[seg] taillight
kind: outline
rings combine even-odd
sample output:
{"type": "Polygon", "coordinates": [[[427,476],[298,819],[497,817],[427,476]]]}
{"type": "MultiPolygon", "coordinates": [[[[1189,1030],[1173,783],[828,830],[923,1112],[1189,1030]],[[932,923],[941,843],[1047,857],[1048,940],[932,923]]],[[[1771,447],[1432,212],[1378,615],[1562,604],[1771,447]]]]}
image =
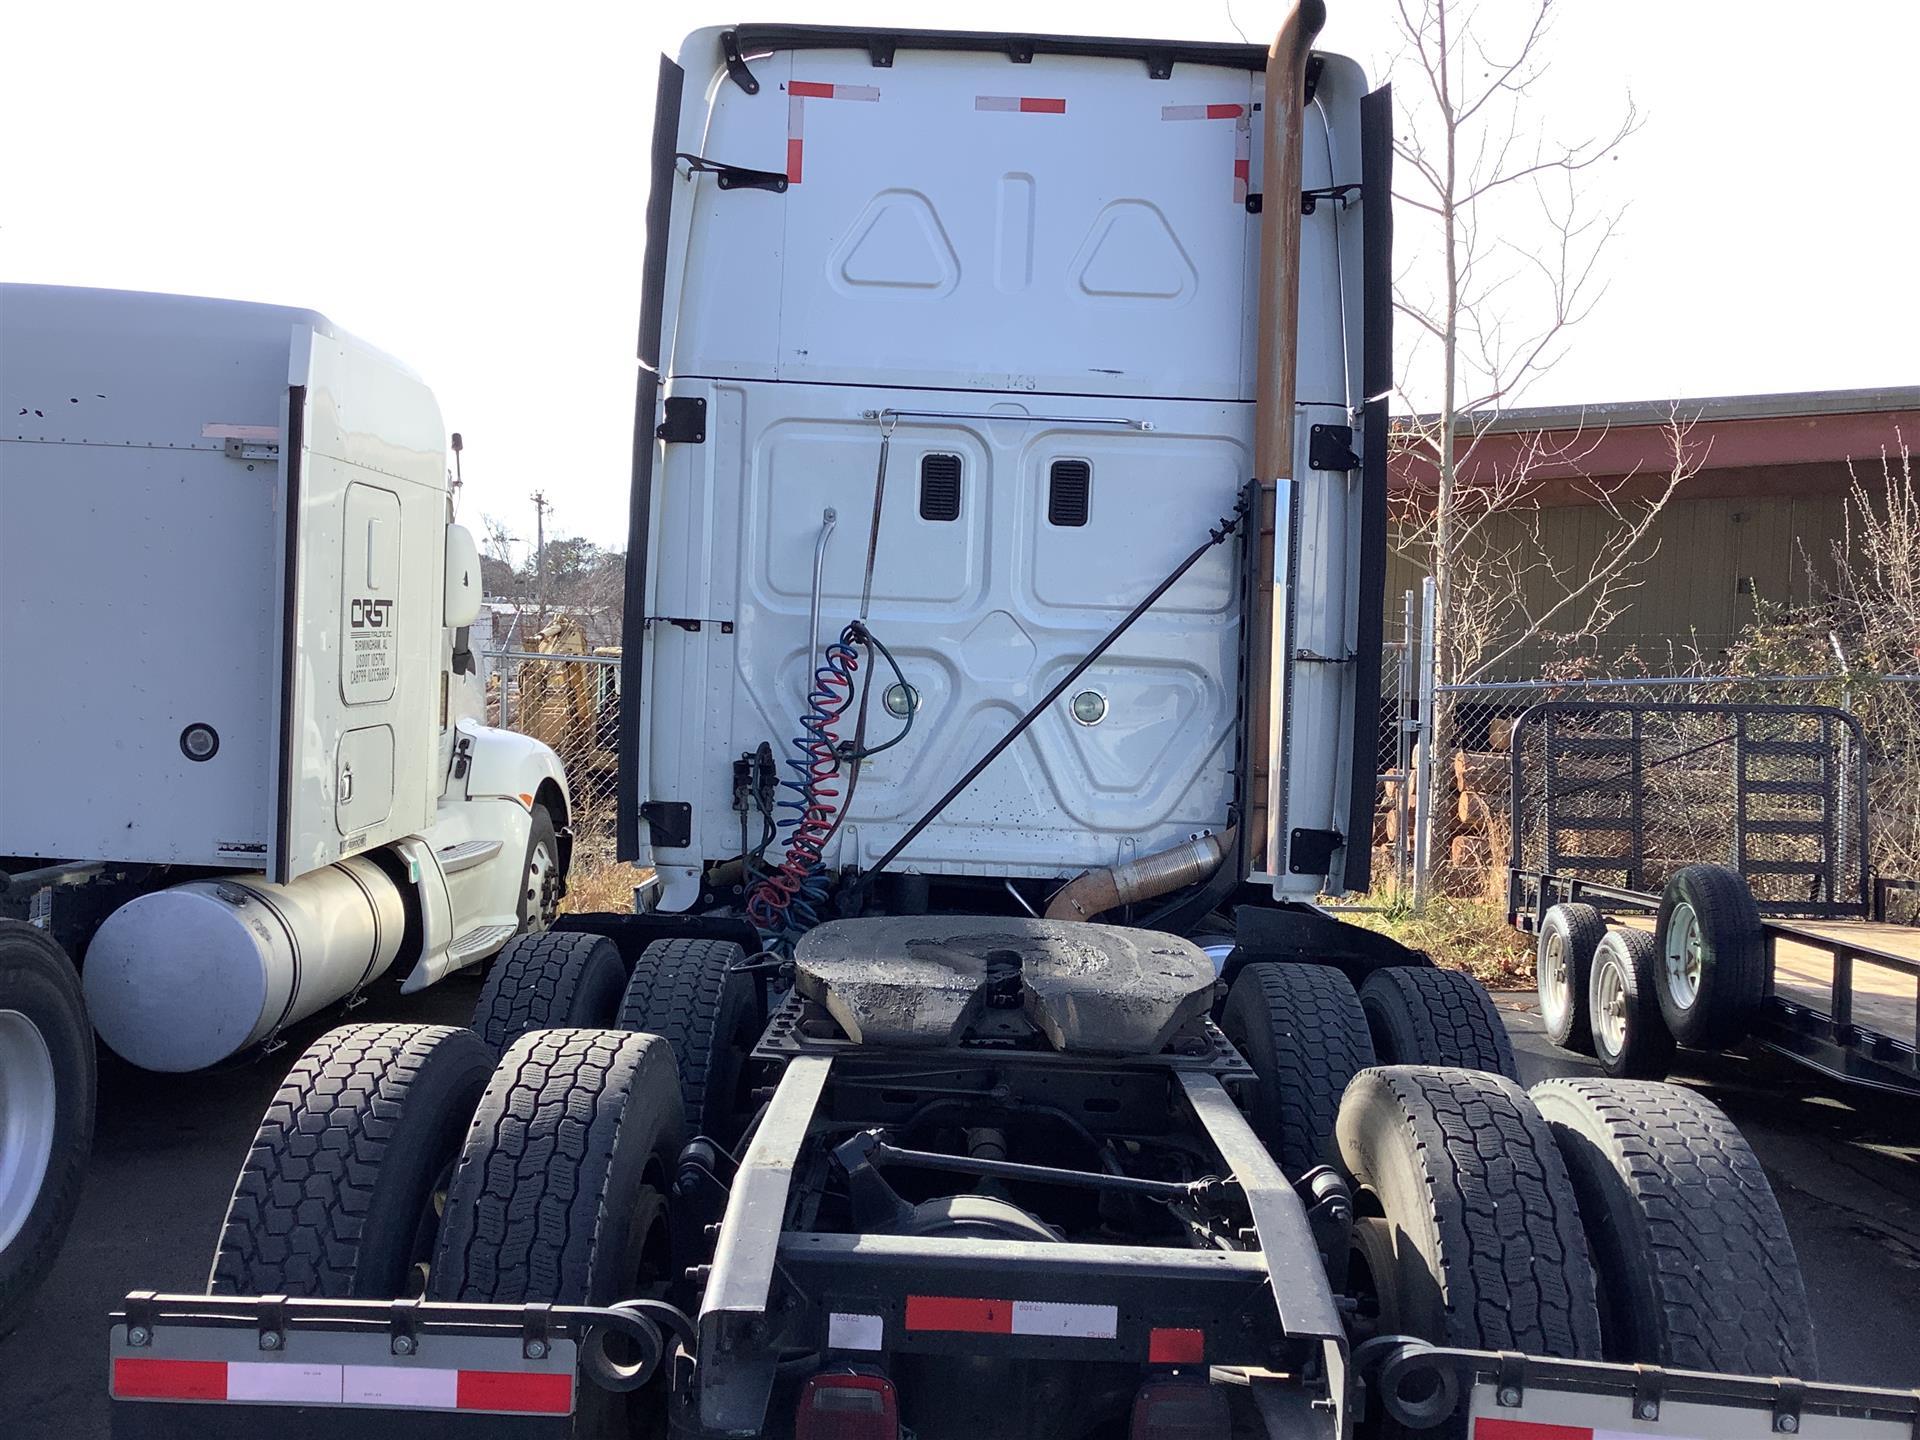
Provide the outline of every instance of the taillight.
{"type": "Polygon", "coordinates": [[[1224,1391],[1200,1381],[1170,1380],[1149,1382],[1141,1387],[1134,1402],[1129,1440],[1217,1440],[1230,1433],[1231,1419],[1224,1391]]]}
{"type": "Polygon", "coordinates": [[[900,1440],[896,1393],[892,1383],[883,1376],[855,1373],[817,1374],[806,1381],[799,1399],[796,1417],[796,1440],[900,1440]]]}

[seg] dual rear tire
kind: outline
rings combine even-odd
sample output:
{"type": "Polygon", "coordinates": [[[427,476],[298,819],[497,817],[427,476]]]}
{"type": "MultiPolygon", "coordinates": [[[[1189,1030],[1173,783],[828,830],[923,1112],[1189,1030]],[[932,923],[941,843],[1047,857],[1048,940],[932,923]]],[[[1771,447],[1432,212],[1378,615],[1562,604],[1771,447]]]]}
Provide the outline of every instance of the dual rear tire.
{"type": "Polygon", "coordinates": [[[1779,1207],[1753,1153],[1717,1106],[1690,1092],[1657,1083],[1600,1079],[1547,1081],[1528,1093],[1500,1075],[1428,1067],[1385,1067],[1356,1077],[1335,1125],[1339,1159],[1357,1194],[1350,1288],[1378,1334],[1409,1334],[1443,1345],[1764,1375],[1812,1375],[1815,1357],[1804,1289],[1779,1207]]]}

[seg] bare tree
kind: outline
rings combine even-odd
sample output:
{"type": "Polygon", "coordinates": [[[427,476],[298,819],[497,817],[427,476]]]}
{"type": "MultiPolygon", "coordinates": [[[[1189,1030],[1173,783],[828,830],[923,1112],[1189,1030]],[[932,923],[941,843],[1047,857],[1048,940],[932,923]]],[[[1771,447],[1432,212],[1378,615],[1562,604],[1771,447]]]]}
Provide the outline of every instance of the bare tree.
{"type": "Polygon", "coordinates": [[[1499,420],[1564,355],[1569,331],[1588,316],[1605,291],[1598,263],[1621,218],[1584,202],[1586,174],[1634,134],[1642,122],[1629,97],[1620,120],[1605,133],[1571,142],[1548,139],[1537,126],[1534,101],[1545,75],[1553,0],[1520,5],[1472,0],[1395,0],[1400,39],[1397,206],[1409,231],[1422,235],[1412,262],[1396,280],[1395,304],[1414,340],[1402,367],[1401,400],[1414,419],[1402,425],[1397,442],[1427,463],[1433,482],[1402,498],[1398,545],[1433,575],[1437,594],[1438,678],[1442,684],[1471,681],[1539,637],[1594,633],[1614,618],[1636,567],[1651,555],[1650,523],[1692,467],[1685,427],[1677,415],[1670,428],[1673,463],[1664,485],[1640,479],[1586,489],[1614,522],[1600,553],[1577,559],[1549,556],[1538,542],[1539,469],[1565,466],[1593,441],[1525,437],[1505,464],[1476,464],[1479,449],[1499,420]],[[1526,581],[1545,581],[1549,602],[1530,606],[1526,581]],[[1489,527],[1496,515],[1522,516],[1518,526],[1489,527]]]}

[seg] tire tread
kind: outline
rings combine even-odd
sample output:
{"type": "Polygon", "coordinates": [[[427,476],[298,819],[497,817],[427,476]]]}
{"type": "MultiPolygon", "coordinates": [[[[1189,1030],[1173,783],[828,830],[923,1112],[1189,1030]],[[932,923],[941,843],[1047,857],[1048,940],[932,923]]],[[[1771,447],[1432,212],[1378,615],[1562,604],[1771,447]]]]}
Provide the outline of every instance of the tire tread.
{"type": "Polygon", "coordinates": [[[1347,975],[1331,966],[1300,963],[1261,962],[1246,965],[1236,979],[1223,1015],[1230,1037],[1263,1025],[1270,1040],[1273,1073],[1259,1075],[1262,1085],[1270,1088],[1271,1105],[1259,1105],[1263,1141],[1286,1174],[1294,1177],[1320,1161],[1331,1137],[1345,1087],[1354,1075],[1376,1063],[1372,1040],[1357,993],[1347,975]]]}
{"type": "Polygon", "coordinates": [[[490,969],[479,996],[471,1026],[499,1055],[516,1037],[535,1029],[583,1023],[570,1013],[580,984],[587,974],[596,952],[603,946],[618,955],[611,939],[587,932],[547,931],[519,935],[504,947],[490,969]]]}
{"type": "Polygon", "coordinates": [[[320,1298],[352,1298],[363,1227],[374,1201],[376,1186],[410,1092],[441,1047],[473,1044],[468,1032],[448,1026],[370,1023],[340,1027],[319,1038],[294,1064],[267,1107],[236,1181],[208,1279],[211,1294],[283,1294],[320,1298]]]}
{"type": "Polygon", "coordinates": [[[1533,1091],[1557,1133],[1566,1122],[1555,1117],[1564,1109],[1584,1112],[1587,1128],[1604,1134],[1606,1155],[1644,1220],[1646,1257],[1663,1332],[1663,1354],[1619,1358],[1683,1368],[1757,1375],[1793,1374],[1813,1379],[1816,1353],[1804,1284],[1785,1219],[1758,1158],[1728,1116],[1714,1103],[1686,1088],[1649,1080],[1581,1078],[1544,1080],[1533,1091]]]}
{"type": "MultiPolygon", "coordinates": [[[[1410,1026],[1411,1054],[1380,1054],[1381,1062],[1449,1066],[1485,1071],[1517,1080],[1518,1072],[1510,1038],[1488,992],[1476,979],[1462,972],[1431,967],[1380,968],[1367,978],[1360,990],[1361,1001],[1370,1011],[1395,1013],[1410,1026]]],[[[1376,1052],[1382,1050],[1375,1030],[1376,1052]]]]}
{"type": "Polygon", "coordinates": [[[1450,1334],[1428,1340],[1573,1358],[1598,1357],[1601,1343],[1598,1307],[1572,1182],[1550,1130],[1525,1092],[1510,1079],[1485,1072],[1426,1066],[1389,1066],[1361,1073],[1353,1088],[1382,1087],[1393,1097],[1410,1148],[1424,1173],[1429,1222],[1439,1238],[1442,1299],[1450,1334]]]}

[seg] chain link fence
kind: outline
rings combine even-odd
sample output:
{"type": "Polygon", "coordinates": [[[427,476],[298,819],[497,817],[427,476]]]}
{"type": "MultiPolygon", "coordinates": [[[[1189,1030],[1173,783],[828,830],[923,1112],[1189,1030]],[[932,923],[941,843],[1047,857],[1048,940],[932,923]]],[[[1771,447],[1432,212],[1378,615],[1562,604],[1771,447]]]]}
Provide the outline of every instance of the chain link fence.
{"type": "MultiPolygon", "coordinates": [[[[1552,858],[1605,859],[1618,849],[1625,818],[1598,790],[1631,758],[1644,767],[1635,886],[1657,889],[1674,866],[1706,859],[1743,863],[1762,899],[1780,906],[1859,903],[1858,796],[1865,791],[1867,872],[1886,879],[1920,875],[1920,675],[1593,674],[1608,667],[1588,656],[1575,677],[1434,686],[1431,634],[1422,598],[1411,590],[1387,607],[1377,732],[1378,783],[1372,835],[1374,895],[1365,903],[1418,906],[1433,894],[1503,906],[1515,823],[1510,795],[1515,721],[1546,700],[1608,706],[1833,706],[1853,716],[1861,730],[1820,733],[1817,722],[1768,720],[1736,738],[1731,713],[1669,712],[1627,737],[1621,711],[1594,720],[1588,742],[1633,740],[1633,746],[1586,756],[1590,776],[1568,784],[1598,783],[1591,812],[1568,812],[1591,829],[1584,838],[1561,836],[1552,858]],[[1806,782],[1814,748],[1824,743],[1844,774],[1828,775],[1819,790],[1786,788],[1806,782]],[[1738,804],[1741,757],[1765,799],[1738,804]],[[1830,867],[1816,865],[1821,845],[1830,847],[1830,867]]],[[[563,760],[573,799],[574,856],[569,908],[625,908],[644,873],[615,862],[620,692],[619,655],[497,650],[481,654],[490,723],[539,738],[563,760]]],[[[1523,862],[1534,869],[1548,852],[1538,815],[1522,813],[1523,862]]],[[[1524,772],[1545,775],[1545,757],[1522,754],[1524,772]]],[[[1644,668],[1638,647],[1617,663],[1623,670],[1644,668]]],[[[1901,890],[1896,903],[1912,910],[1920,897],[1901,890]]]]}
{"type": "MultiPolygon", "coordinates": [[[[1667,646],[1660,659],[1692,658],[1690,673],[1649,673],[1650,644],[1635,643],[1608,663],[1591,654],[1539,664],[1541,678],[1446,686],[1433,684],[1430,591],[1390,603],[1383,661],[1378,805],[1373,832],[1375,899],[1419,907],[1432,894],[1504,906],[1515,822],[1511,792],[1516,721],[1531,708],[1548,701],[1591,706],[1568,745],[1586,754],[1556,756],[1555,789],[1578,803],[1566,806],[1554,837],[1543,834],[1544,811],[1522,809],[1522,864],[1605,871],[1607,882],[1657,890],[1679,864],[1716,860],[1743,869],[1764,904],[1779,910],[1871,906],[1870,879],[1911,879],[1920,869],[1920,674],[1831,673],[1763,675],[1712,673],[1712,658],[1667,646]],[[1835,707],[1858,724],[1834,724],[1774,707],[1835,707]]],[[[1545,728],[1536,726],[1521,769],[1531,786],[1548,778],[1545,728]]],[[[1897,902],[1913,909],[1909,892],[1896,889],[1897,902]]]]}
{"type": "Polygon", "coordinates": [[[548,745],[562,761],[571,797],[572,863],[566,908],[573,910],[626,909],[642,873],[616,862],[616,830],[620,712],[620,657],[616,654],[559,654],[497,649],[481,653],[489,724],[531,736],[548,745]]]}

